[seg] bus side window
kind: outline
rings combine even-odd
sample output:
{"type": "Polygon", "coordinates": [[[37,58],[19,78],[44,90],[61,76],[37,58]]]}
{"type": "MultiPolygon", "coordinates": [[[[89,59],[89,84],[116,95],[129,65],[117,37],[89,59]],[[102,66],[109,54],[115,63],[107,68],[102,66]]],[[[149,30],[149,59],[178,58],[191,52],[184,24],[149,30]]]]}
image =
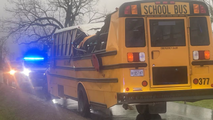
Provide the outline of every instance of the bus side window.
{"type": "Polygon", "coordinates": [[[71,54],[70,50],[71,52],[71,43],[72,35],[72,31],[68,31],[67,34],[67,42],[66,47],[67,45],[66,49],[67,47],[66,52],[66,56],[72,55],[71,54]]]}
{"type": "Polygon", "coordinates": [[[66,56],[66,49],[67,45],[66,47],[67,41],[67,32],[64,32],[63,35],[63,50],[62,55],[65,56],[66,56]]]}
{"type": "Polygon", "coordinates": [[[59,56],[59,40],[60,34],[57,34],[56,41],[56,56],[59,56]]]}
{"type": "Polygon", "coordinates": [[[209,37],[208,28],[207,21],[205,17],[191,17],[190,20],[190,41],[192,46],[201,46],[208,45],[210,44],[209,37]]]}
{"type": "Polygon", "coordinates": [[[58,35],[57,33],[54,37],[54,56],[57,56],[57,52],[58,42],[58,35]]]}
{"type": "Polygon", "coordinates": [[[126,38],[125,43],[126,47],[144,47],[146,46],[145,39],[144,21],[144,19],[142,18],[126,18],[125,23],[125,40],[126,38]]]}
{"type": "Polygon", "coordinates": [[[77,30],[75,29],[73,30],[72,31],[72,35],[71,40],[70,44],[71,42],[70,47],[71,45],[70,50],[70,55],[74,55],[74,53],[73,48],[74,50],[73,46],[74,47],[73,43],[76,38],[77,30]]]}
{"type": "Polygon", "coordinates": [[[61,55],[62,51],[62,44],[63,40],[62,42],[63,38],[63,34],[61,32],[59,35],[59,40],[58,38],[59,44],[59,49],[58,56],[61,56],[62,54],[61,55]]]}
{"type": "Polygon", "coordinates": [[[77,32],[76,38],[75,39],[73,43],[73,48],[74,46],[73,52],[75,56],[82,55],[84,54],[83,50],[78,49],[78,45],[82,42],[85,37],[87,37],[87,35],[85,33],[78,29],[77,32]]]}
{"type": "Polygon", "coordinates": [[[104,50],[106,49],[106,46],[108,37],[108,33],[103,33],[101,34],[100,34],[98,38],[97,45],[95,47],[95,51],[104,50]]]}

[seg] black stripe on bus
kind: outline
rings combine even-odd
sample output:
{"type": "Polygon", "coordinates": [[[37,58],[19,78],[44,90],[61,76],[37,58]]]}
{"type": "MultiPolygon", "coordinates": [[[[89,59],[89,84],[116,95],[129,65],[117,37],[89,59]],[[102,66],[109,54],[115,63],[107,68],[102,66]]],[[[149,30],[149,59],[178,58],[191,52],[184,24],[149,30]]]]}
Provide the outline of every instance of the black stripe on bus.
{"type": "Polygon", "coordinates": [[[111,69],[124,68],[132,68],[143,67],[147,67],[147,63],[122,63],[124,64],[120,64],[108,65],[102,66],[102,69],[105,70],[111,69]]]}
{"type": "Polygon", "coordinates": [[[194,61],[193,60],[192,65],[213,65],[213,60],[209,61],[194,61]]]}
{"type": "Polygon", "coordinates": [[[48,74],[54,77],[56,77],[64,79],[68,79],[71,80],[69,79],[83,82],[88,82],[103,83],[118,83],[118,79],[116,78],[97,78],[99,79],[95,78],[78,78],[66,76],[54,74],[52,74],[48,72],[47,71],[48,74]]]}
{"type": "MultiPolygon", "coordinates": [[[[147,67],[147,63],[122,63],[124,64],[120,64],[106,65],[101,67],[101,70],[118,69],[121,68],[132,68],[143,67],[147,67]]],[[[96,71],[94,67],[76,67],[78,68],[71,67],[57,66],[54,68],[59,69],[69,70],[82,71],[96,71]]]]}
{"type": "MultiPolygon", "coordinates": [[[[97,107],[106,108],[107,108],[107,105],[105,104],[94,102],[90,101],[90,105],[97,107]]],[[[64,95],[64,97],[77,101],[78,101],[78,98],[70,96],[71,95],[64,95]]],[[[60,97],[55,97],[54,95],[52,95],[51,94],[52,98],[60,99],[60,97]]]]}
{"type": "MultiPolygon", "coordinates": [[[[79,56],[71,57],[72,61],[73,60],[77,61],[75,60],[87,59],[91,59],[92,55],[95,54],[99,57],[103,57],[117,55],[117,51],[106,51],[108,52],[104,51],[98,51],[100,52],[95,52],[90,54],[79,56]]],[[[55,57],[54,59],[60,60],[69,59],[70,59],[71,58],[70,57],[65,56],[66,57],[61,56],[63,57],[55,57]]]]}
{"type": "Polygon", "coordinates": [[[95,102],[90,101],[90,104],[93,106],[104,108],[107,108],[107,105],[105,104],[103,104],[95,102]]]}
{"type": "Polygon", "coordinates": [[[54,68],[58,69],[69,70],[82,71],[95,71],[95,68],[93,67],[81,67],[77,68],[71,67],[57,66],[54,68]]]}

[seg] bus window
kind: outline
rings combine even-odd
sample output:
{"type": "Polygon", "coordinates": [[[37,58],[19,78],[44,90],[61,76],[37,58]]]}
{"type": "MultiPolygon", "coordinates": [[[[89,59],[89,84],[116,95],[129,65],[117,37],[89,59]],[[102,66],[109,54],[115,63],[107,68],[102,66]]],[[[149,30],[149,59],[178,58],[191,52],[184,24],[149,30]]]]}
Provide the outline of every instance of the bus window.
{"type": "Polygon", "coordinates": [[[55,37],[54,50],[54,56],[57,56],[58,46],[58,34],[56,34],[55,37]]]}
{"type": "Polygon", "coordinates": [[[56,42],[57,46],[57,56],[61,55],[59,53],[60,49],[60,45],[59,41],[60,37],[60,34],[57,34],[57,38],[56,42]]]}
{"type": "Polygon", "coordinates": [[[73,41],[74,41],[76,37],[77,31],[76,29],[75,29],[71,31],[71,37],[70,46],[70,50],[69,55],[72,55],[73,53],[72,54],[73,50],[73,41]]]}
{"type": "Polygon", "coordinates": [[[59,38],[59,56],[62,56],[63,48],[63,33],[60,33],[59,38]]]}
{"type": "Polygon", "coordinates": [[[127,18],[125,22],[125,35],[126,35],[125,39],[126,39],[125,41],[126,47],[145,47],[145,38],[144,23],[144,19],[142,18],[127,18]]]}
{"type": "Polygon", "coordinates": [[[184,20],[151,20],[150,22],[150,26],[151,32],[150,30],[151,38],[151,46],[154,47],[172,46],[186,46],[185,37],[184,20]]]}
{"type": "Polygon", "coordinates": [[[108,37],[108,33],[103,33],[99,35],[99,40],[98,38],[97,45],[95,47],[95,51],[101,50],[105,50],[106,48],[107,41],[108,37]]]}
{"type": "Polygon", "coordinates": [[[66,49],[67,45],[66,47],[67,41],[67,32],[66,32],[64,33],[63,34],[63,44],[62,55],[65,56],[66,56],[66,49]]]}
{"type": "Polygon", "coordinates": [[[191,17],[190,20],[190,32],[191,44],[192,46],[196,46],[209,45],[210,44],[209,40],[209,36],[208,31],[207,21],[205,17],[191,17]]]}
{"type": "Polygon", "coordinates": [[[68,31],[67,34],[68,34],[67,39],[67,46],[66,49],[67,47],[66,52],[67,50],[66,55],[67,56],[71,55],[70,54],[71,45],[72,31],[68,31]]]}
{"type": "Polygon", "coordinates": [[[60,32],[58,35],[57,33],[58,38],[57,43],[58,43],[57,52],[57,56],[60,56],[60,53],[61,49],[60,51],[61,47],[60,45],[62,44],[60,42],[61,36],[60,32]]]}

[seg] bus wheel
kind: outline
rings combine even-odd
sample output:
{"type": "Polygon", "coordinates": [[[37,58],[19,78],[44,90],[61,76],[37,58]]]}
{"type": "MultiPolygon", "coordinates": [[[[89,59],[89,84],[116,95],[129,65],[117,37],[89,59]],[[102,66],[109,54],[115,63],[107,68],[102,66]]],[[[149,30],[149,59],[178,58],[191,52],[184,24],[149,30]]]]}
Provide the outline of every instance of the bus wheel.
{"type": "Polygon", "coordinates": [[[90,106],[89,105],[87,96],[85,91],[83,87],[81,86],[79,86],[78,93],[78,110],[83,117],[88,117],[90,114],[90,106]]]}
{"type": "Polygon", "coordinates": [[[148,113],[148,106],[146,105],[136,105],[136,108],[139,114],[144,114],[148,113]]]}
{"type": "Polygon", "coordinates": [[[152,114],[151,116],[151,120],[162,120],[161,116],[158,114],[152,114]]]}

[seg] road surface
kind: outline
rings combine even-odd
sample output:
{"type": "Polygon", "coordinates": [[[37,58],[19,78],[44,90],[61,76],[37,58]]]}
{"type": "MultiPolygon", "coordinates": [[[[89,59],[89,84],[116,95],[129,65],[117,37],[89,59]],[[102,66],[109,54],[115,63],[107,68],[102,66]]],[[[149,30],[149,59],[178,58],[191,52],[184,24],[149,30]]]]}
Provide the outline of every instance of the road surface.
{"type": "MultiPolygon", "coordinates": [[[[133,110],[124,110],[121,105],[117,105],[111,108],[113,116],[111,117],[101,114],[97,111],[95,113],[91,114],[91,118],[84,118],[79,115],[77,111],[77,102],[70,99],[68,100],[67,104],[67,108],[62,107],[61,105],[63,100],[57,99],[59,100],[55,100],[56,104],[54,104],[51,102],[47,102],[42,98],[44,97],[40,89],[31,89],[26,86],[26,89],[19,90],[2,85],[0,88],[1,95],[4,95],[5,99],[8,99],[7,104],[13,105],[17,107],[15,112],[17,116],[18,117],[22,117],[23,119],[21,120],[49,120],[47,119],[56,120],[144,120],[140,118],[143,117],[137,113],[134,107],[133,106],[133,110]],[[24,110],[22,107],[18,107],[16,106],[23,104],[25,105],[24,110]],[[14,100],[15,98],[15,104],[14,102],[13,98],[14,100]],[[1,93],[4,92],[4,94],[1,93]]],[[[165,114],[160,114],[160,115],[162,119],[160,120],[213,120],[213,112],[212,110],[188,105],[169,102],[168,104],[167,102],[167,111],[169,111],[165,114]]]]}

